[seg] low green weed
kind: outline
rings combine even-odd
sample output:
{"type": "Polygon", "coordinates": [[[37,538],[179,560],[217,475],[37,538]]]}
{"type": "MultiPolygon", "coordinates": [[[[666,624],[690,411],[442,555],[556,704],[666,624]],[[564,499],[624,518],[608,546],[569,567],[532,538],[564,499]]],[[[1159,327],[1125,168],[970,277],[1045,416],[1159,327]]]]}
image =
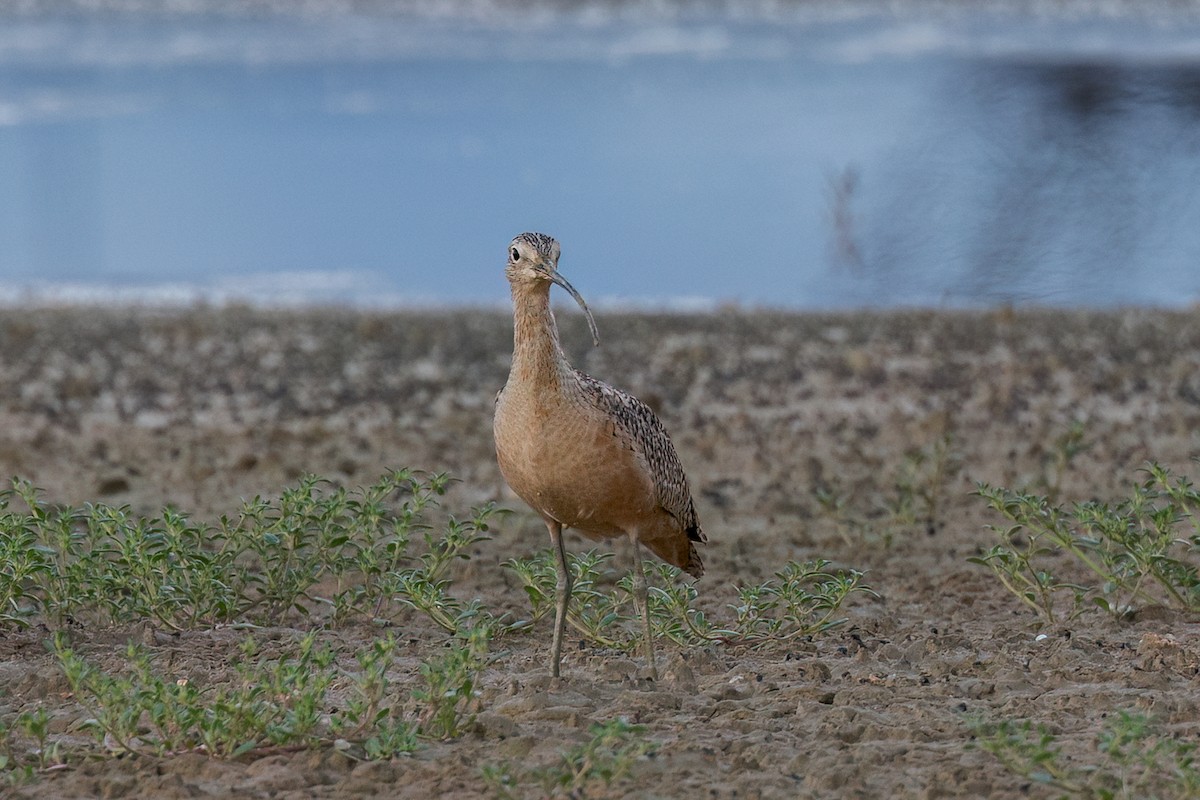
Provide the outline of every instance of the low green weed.
{"type": "Polygon", "coordinates": [[[293,653],[275,659],[258,655],[258,644],[251,639],[244,640],[241,657],[233,662],[230,682],[202,689],[187,679],[160,675],[145,649],[131,644],[125,652],[126,670],[115,675],[102,671],[57,640],[55,651],[75,695],[91,715],[86,724],[107,749],[161,755],[198,749],[216,757],[228,758],[271,745],[312,744],[320,740],[326,695],[334,678],[334,653],[327,647],[318,646],[313,633],[302,638],[293,653]]]}
{"type": "Polygon", "coordinates": [[[423,684],[412,694],[421,709],[419,720],[422,733],[433,738],[446,739],[456,738],[473,722],[478,705],[478,688],[479,675],[486,664],[489,642],[495,632],[492,624],[485,623],[466,630],[450,641],[446,652],[422,665],[420,672],[423,684]]]}
{"type": "MultiPolygon", "coordinates": [[[[573,577],[572,595],[567,614],[567,623],[588,640],[605,647],[622,648],[634,646],[634,642],[624,636],[608,634],[616,625],[632,621],[632,596],[623,588],[606,592],[597,588],[602,576],[602,565],[613,558],[613,554],[590,550],[580,554],[568,553],[568,564],[573,577]]],[[[527,559],[511,559],[502,565],[517,574],[530,601],[534,621],[554,612],[556,592],[556,569],[554,555],[547,549],[527,559]]]]}
{"type": "Polygon", "coordinates": [[[14,730],[8,722],[0,717],[0,786],[17,786],[32,782],[39,776],[39,766],[43,760],[41,755],[45,750],[44,744],[31,753],[27,748],[17,751],[20,742],[19,735],[23,726],[19,719],[13,721],[19,730],[14,730]]]}
{"type": "Polygon", "coordinates": [[[45,707],[40,706],[36,709],[23,711],[12,720],[11,728],[0,719],[0,740],[3,744],[3,751],[0,755],[0,783],[18,784],[28,782],[38,774],[63,763],[64,755],[62,747],[51,735],[49,725],[51,717],[45,707]],[[18,754],[15,744],[18,738],[28,745],[18,754]]]}
{"type": "MultiPolygon", "coordinates": [[[[314,632],[288,643],[247,638],[222,674],[206,682],[170,673],[154,650],[130,645],[118,668],[102,669],[56,636],[53,649],[99,749],[156,756],[195,751],[226,759],[280,747],[338,747],[357,759],[392,758],[413,752],[422,739],[454,739],[470,728],[481,704],[481,681],[494,639],[521,627],[494,616],[479,600],[462,600],[452,592],[453,567],[486,538],[497,510],[488,504],[461,518],[430,514],[451,481],[448,477],[394,469],[370,486],[347,490],[310,476],[272,500],[254,497],[239,514],[200,524],[176,509],[141,517],[128,508],[91,504],[76,508],[48,504],[33,485],[19,480],[0,494],[0,625],[117,625],[148,621],[156,628],[183,630],[231,623],[250,628],[299,616],[328,625],[360,617],[373,622],[413,609],[451,634],[444,649],[423,664],[409,686],[396,681],[397,643],[391,636],[372,642],[351,659],[341,657],[314,632]]],[[[696,589],[667,564],[646,564],[651,582],[649,612],[655,634],[685,647],[715,641],[759,643],[818,633],[838,624],[837,611],[852,594],[870,591],[857,571],[831,571],[825,561],[790,564],[762,585],[742,587],[727,619],[713,620],[696,608],[696,589]]],[[[630,575],[616,581],[605,571],[609,555],[591,552],[570,558],[576,585],[569,617],[573,628],[598,645],[631,651],[639,636],[630,575]]],[[[637,737],[641,730],[619,721],[595,729],[591,742],[564,753],[562,763],[531,778],[546,791],[577,797],[619,779],[651,747],[637,737]]],[[[63,751],[69,738],[51,733],[49,712],[34,710],[0,719],[0,771],[7,782],[21,782],[80,755],[63,751]]],[[[555,573],[548,552],[506,564],[519,576],[538,619],[554,607],[555,573]]]]}
{"type": "Polygon", "coordinates": [[[463,522],[451,517],[444,533],[439,537],[426,530],[425,537],[426,552],[419,558],[419,566],[392,573],[390,585],[398,601],[427,615],[440,626],[451,633],[458,633],[485,614],[478,601],[462,602],[448,593],[450,580],[444,577],[450,565],[457,560],[469,558],[469,549],[478,542],[487,541],[488,519],[496,512],[491,505],[476,510],[473,520],[463,522]]]}
{"type": "Polygon", "coordinates": [[[735,607],[736,617],[734,628],[739,638],[750,642],[784,640],[821,633],[844,622],[834,616],[848,597],[856,593],[874,594],[873,590],[862,583],[863,574],[855,570],[834,572],[827,569],[830,562],[823,560],[790,563],[775,574],[776,579],[759,585],[739,587],[739,605],[735,607]]]}
{"type": "Polygon", "coordinates": [[[978,720],[970,723],[976,746],[992,754],[1010,771],[1026,780],[1061,792],[1060,797],[1093,798],[1100,800],[1186,799],[1200,796],[1200,767],[1196,759],[1196,743],[1168,736],[1158,731],[1150,719],[1144,715],[1120,711],[1110,717],[1094,740],[1095,754],[1084,764],[1079,756],[1073,758],[1065,755],[1058,736],[1028,722],[1018,724],[1008,720],[993,724],[978,720]]]}
{"type": "Polygon", "coordinates": [[[427,523],[427,513],[452,480],[445,475],[394,469],[370,486],[347,491],[311,475],[273,501],[255,497],[236,517],[222,516],[215,525],[198,524],[172,508],[152,517],[137,517],[129,508],[90,504],[78,509],[49,506],[30,483],[18,480],[0,495],[0,622],[25,626],[39,616],[59,628],[76,619],[113,625],[148,620],[168,629],[179,630],[235,621],[276,622],[288,614],[310,615],[319,610],[334,621],[364,615],[376,618],[410,607],[425,613],[451,632],[479,610],[452,598],[447,591],[449,566],[487,536],[489,521],[497,512],[491,504],[474,510],[466,521],[450,516],[443,531],[427,523]],[[416,532],[423,534],[424,550],[418,555],[409,552],[410,541],[416,532]],[[327,596],[316,593],[317,585],[334,587],[327,596]]]}
{"type": "Polygon", "coordinates": [[[1002,526],[989,526],[1000,541],[971,562],[987,567],[1019,599],[1051,623],[1072,617],[1093,604],[1116,617],[1124,617],[1141,605],[1165,605],[1188,611],[1200,610],[1200,527],[1195,514],[1200,505],[1200,494],[1186,477],[1173,477],[1167,469],[1151,462],[1143,471],[1148,477],[1133,486],[1130,497],[1113,504],[1090,501],[1067,506],[1053,502],[1045,496],[979,484],[975,493],[1009,522],[1002,526]],[[1077,583],[1055,577],[1050,563],[1062,553],[1092,576],[1092,581],[1077,583]]]}
{"type": "Polygon", "coordinates": [[[836,483],[817,486],[812,493],[819,509],[832,522],[839,537],[849,546],[858,547],[864,543],[877,542],[889,548],[896,532],[920,527],[930,534],[935,533],[941,518],[943,501],[947,485],[961,470],[961,459],[954,447],[953,437],[948,433],[941,436],[931,444],[908,452],[891,477],[891,495],[877,507],[860,516],[851,512],[846,491],[836,483]]]}
{"type": "Polygon", "coordinates": [[[403,697],[389,675],[395,657],[397,645],[395,637],[390,634],[386,638],[378,639],[356,654],[359,670],[349,676],[351,688],[343,702],[341,711],[331,717],[331,728],[341,739],[361,742],[362,756],[369,760],[390,759],[413,753],[419,745],[420,728],[416,720],[408,719],[403,707],[403,697]]]}
{"type": "MultiPolygon", "coordinates": [[[[648,606],[654,635],[664,637],[683,647],[714,641],[764,643],[820,633],[843,622],[834,615],[852,594],[874,592],[862,582],[863,574],[855,570],[831,571],[826,560],[799,563],[791,562],[764,584],[739,587],[739,604],[730,607],[735,617],[720,624],[693,607],[698,595],[692,584],[680,581],[680,570],[658,562],[643,562],[649,583],[648,606]]],[[[603,582],[602,567],[613,555],[590,551],[567,555],[574,582],[567,622],[587,640],[599,646],[631,651],[640,645],[631,576],[626,574],[607,592],[598,588],[603,582]]],[[[545,550],[527,559],[510,560],[504,564],[518,576],[531,602],[533,618],[537,620],[554,612],[556,576],[552,553],[545,550]]]]}
{"type": "Polygon", "coordinates": [[[486,765],[482,770],[484,781],[497,796],[509,800],[531,796],[579,798],[594,796],[597,788],[607,788],[629,774],[639,760],[654,753],[657,746],[644,738],[645,726],[629,724],[623,717],[605,723],[591,725],[590,739],[563,752],[553,764],[541,768],[525,769],[507,762],[486,765]]]}
{"type": "Polygon", "coordinates": [[[956,475],[961,467],[961,461],[953,447],[953,436],[945,433],[928,446],[908,453],[898,471],[895,480],[895,496],[889,507],[890,515],[895,524],[904,527],[919,525],[930,535],[935,533],[940,516],[943,497],[948,481],[956,475]]]}
{"type": "Polygon", "coordinates": [[[1055,439],[1053,447],[1043,460],[1043,473],[1040,483],[1045,490],[1047,496],[1052,502],[1059,499],[1064,478],[1078,456],[1090,449],[1095,443],[1087,439],[1085,424],[1077,419],[1062,433],[1055,439]]]}
{"type": "MultiPolygon", "coordinates": [[[[185,677],[163,675],[146,649],[130,644],[125,653],[125,668],[114,673],[102,670],[67,646],[59,636],[54,649],[73,692],[89,716],[84,726],[106,750],[157,755],[194,751],[229,759],[271,747],[305,747],[350,742],[362,759],[394,758],[414,751],[420,738],[449,739],[459,737],[470,725],[479,706],[479,676],[488,662],[488,642],[495,633],[489,623],[467,629],[450,641],[445,652],[421,665],[419,686],[403,694],[389,677],[397,651],[394,637],[377,640],[355,655],[357,671],[342,671],[335,652],[310,633],[278,654],[266,654],[252,637],[244,640],[225,680],[202,688],[185,677]]],[[[58,758],[52,745],[47,745],[44,720],[24,714],[15,720],[29,738],[38,738],[44,758],[58,758]]]]}

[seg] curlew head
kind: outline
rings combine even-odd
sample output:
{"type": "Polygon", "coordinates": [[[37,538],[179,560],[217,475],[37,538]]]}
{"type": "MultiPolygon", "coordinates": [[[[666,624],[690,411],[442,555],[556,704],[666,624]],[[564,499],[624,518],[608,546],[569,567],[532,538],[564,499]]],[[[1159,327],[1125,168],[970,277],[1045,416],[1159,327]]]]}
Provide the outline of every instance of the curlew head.
{"type": "Polygon", "coordinates": [[[511,285],[530,284],[547,281],[561,286],[574,298],[586,315],[595,346],[599,345],[598,330],[589,308],[580,294],[556,269],[561,250],[558,242],[553,237],[540,233],[526,232],[515,237],[510,244],[505,273],[511,285]]]}

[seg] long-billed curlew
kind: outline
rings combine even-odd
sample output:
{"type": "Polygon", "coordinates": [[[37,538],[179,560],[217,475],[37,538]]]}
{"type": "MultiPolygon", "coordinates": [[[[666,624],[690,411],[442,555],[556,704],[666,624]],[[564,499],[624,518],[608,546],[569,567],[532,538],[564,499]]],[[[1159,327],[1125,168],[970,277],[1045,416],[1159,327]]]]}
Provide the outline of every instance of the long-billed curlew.
{"type": "Polygon", "coordinates": [[[599,344],[595,323],[583,298],[557,270],[561,247],[551,236],[525,232],[511,241],[506,269],[514,305],[514,350],[509,378],[495,401],[494,433],[499,467],[511,489],[544,518],[554,547],[557,573],[556,612],[551,659],[551,675],[559,677],[563,637],[572,585],[562,534],[564,528],[573,528],[594,541],[628,536],[634,561],[634,597],[643,621],[645,654],[653,679],[657,676],[640,545],[698,579],[704,568],[694,543],[704,541],[683,467],[662,423],[642,401],[574,369],[563,354],[549,300],[551,282],[565,288],[585,311],[595,344],[599,344]]]}

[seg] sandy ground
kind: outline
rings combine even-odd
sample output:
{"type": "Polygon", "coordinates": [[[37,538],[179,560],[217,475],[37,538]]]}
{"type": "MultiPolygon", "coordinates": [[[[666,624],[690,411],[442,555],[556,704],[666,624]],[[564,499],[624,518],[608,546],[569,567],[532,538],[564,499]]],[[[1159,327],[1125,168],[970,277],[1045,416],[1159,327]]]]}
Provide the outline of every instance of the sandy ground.
{"type": "MultiPolygon", "coordinates": [[[[1195,313],[999,311],[987,313],[600,315],[602,347],[592,350],[579,315],[562,314],[565,339],[576,365],[649,401],[674,435],[709,539],[701,601],[714,610],[731,600],[733,582],[760,582],[786,560],[822,557],[867,571],[879,598],[854,601],[845,626],[823,637],[786,646],[661,649],[663,680],[651,685],[626,656],[568,643],[563,682],[546,677],[549,625],[505,640],[505,655],[484,674],[483,714],[474,733],[391,763],[356,763],[336,752],[298,752],[224,762],[199,756],[89,760],[12,792],[14,797],[487,797],[478,766],[497,759],[544,765],[595,722],[622,716],[643,724],[660,749],[611,793],[615,797],[1046,797],[970,744],[969,715],[1043,722],[1060,735],[1066,754],[1095,760],[1095,733],[1116,709],[1147,711],[1169,732],[1193,736],[1200,732],[1197,621],[1159,609],[1121,625],[1096,611],[1062,628],[1045,629],[984,570],[965,561],[991,543],[989,512],[970,493],[975,481],[1036,486],[1051,479],[1055,439],[1080,420],[1093,446],[1076,459],[1061,480],[1064,498],[1116,497],[1151,457],[1184,472],[1200,449],[1200,321],[1195,313]],[[910,457],[949,435],[955,465],[942,483],[935,519],[900,525],[888,515],[910,457]],[[863,524],[842,531],[815,499],[819,488],[842,492],[848,516],[863,524]]],[[[388,465],[450,471],[463,480],[446,500],[453,509],[492,500],[515,509],[458,575],[459,588],[501,610],[523,608],[522,590],[496,563],[545,547],[545,530],[504,487],[493,459],[491,401],[507,375],[510,320],[502,313],[367,314],[341,311],[269,312],[233,308],[181,311],[5,310],[0,319],[0,474],[31,478],[53,501],[126,503],[147,512],[171,503],[205,516],[237,510],[242,497],[275,492],[304,473],[317,472],[350,485],[373,481],[388,465]]],[[[8,713],[49,701],[68,725],[79,715],[40,631],[0,630],[0,703],[8,713]]],[[[148,640],[182,670],[207,668],[234,648],[234,632],[200,630],[148,640]]],[[[145,630],[75,631],[80,651],[103,661],[145,630]]],[[[417,656],[434,652],[445,636],[416,616],[397,621],[417,656]]],[[[379,633],[350,626],[321,634],[349,645],[379,633]]]]}

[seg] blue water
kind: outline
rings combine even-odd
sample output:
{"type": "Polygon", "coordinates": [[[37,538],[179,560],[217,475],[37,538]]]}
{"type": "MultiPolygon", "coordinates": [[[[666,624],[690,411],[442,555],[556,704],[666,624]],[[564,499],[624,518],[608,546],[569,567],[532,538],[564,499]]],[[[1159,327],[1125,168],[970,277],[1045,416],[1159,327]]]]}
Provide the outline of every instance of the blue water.
{"type": "Polygon", "coordinates": [[[710,19],[655,24],[546,19],[527,27],[391,18],[243,19],[197,17],[26,18],[4,23],[0,46],[0,299],[246,299],[258,302],[343,302],[366,305],[504,303],[504,245],[523,229],[550,232],[563,242],[561,269],[592,302],[705,308],[728,302],[807,308],[1024,302],[1071,305],[1188,304],[1200,300],[1200,25],[1106,22],[1050,24],[1012,19],[760,23],[710,19]]]}

